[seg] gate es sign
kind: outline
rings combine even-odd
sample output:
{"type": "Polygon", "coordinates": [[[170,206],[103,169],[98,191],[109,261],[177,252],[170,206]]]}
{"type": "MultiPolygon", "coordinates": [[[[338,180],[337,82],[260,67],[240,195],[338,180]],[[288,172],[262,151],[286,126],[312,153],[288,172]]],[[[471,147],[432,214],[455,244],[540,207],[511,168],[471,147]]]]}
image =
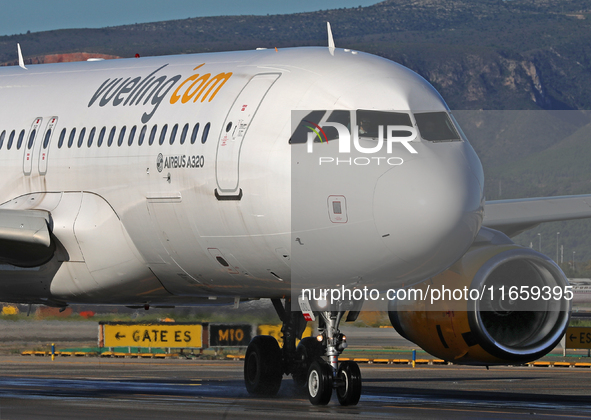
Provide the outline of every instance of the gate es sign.
{"type": "Polygon", "coordinates": [[[565,336],[566,344],[566,348],[573,349],[591,349],[591,327],[568,327],[565,336]]]}
{"type": "Polygon", "coordinates": [[[130,346],[137,347],[161,347],[184,348],[201,348],[203,327],[199,324],[181,324],[159,323],[155,324],[103,324],[104,347],[111,347],[130,346]]]}

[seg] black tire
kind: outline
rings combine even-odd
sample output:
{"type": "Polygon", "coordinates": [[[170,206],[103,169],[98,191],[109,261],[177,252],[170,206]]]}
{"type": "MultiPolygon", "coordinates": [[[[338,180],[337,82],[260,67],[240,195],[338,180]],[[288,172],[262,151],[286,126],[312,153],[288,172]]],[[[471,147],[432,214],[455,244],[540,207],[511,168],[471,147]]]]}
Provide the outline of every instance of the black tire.
{"type": "Polygon", "coordinates": [[[297,389],[302,391],[306,390],[308,378],[308,371],[313,361],[319,359],[323,352],[322,343],[318,341],[315,337],[306,337],[301,339],[296,350],[296,358],[295,371],[291,373],[293,380],[297,389]]]}
{"type": "Polygon", "coordinates": [[[362,389],[362,380],[360,370],[358,365],[356,362],[346,361],[341,363],[337,373],[337,378],[340,384],[336,389],[336,393],[340,404],[344,406],[355,405],[359,402],[362,389]]]}
{"type": "Polygon", "coordinates": [[[245,357],[244,372],[244,376],[246,388],[250,394],[266,396],[272,396],[276,395],[280,387],[282,379],[282,375],[281,350],[275,338],[270,336],[255,336],[251,341],[247,349],[245,357]]]}
{"type": "Polygon", "coordinates": [[[333,387],[333,377],[332,368],[325,362],[321,359],[320,359],[313,362],[310,367],[308,374],[308,387],[307,385],[309,401],[314,405],[327,405],[331,398],[333,387]]]}

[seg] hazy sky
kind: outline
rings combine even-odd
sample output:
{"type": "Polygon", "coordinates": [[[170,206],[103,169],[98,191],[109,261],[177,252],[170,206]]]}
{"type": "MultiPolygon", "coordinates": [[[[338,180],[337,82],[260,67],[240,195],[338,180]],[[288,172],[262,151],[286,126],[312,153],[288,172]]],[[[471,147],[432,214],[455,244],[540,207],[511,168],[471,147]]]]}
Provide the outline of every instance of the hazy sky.
{"type": "Polygon", "coordinates": [[[259,15],[292,13],[349,7],[365,6],[377,3],[379,0],[213,0],[205,1],[201,0],[0,0],[0,36],[67,28],[94,28],[204,16],[255,14],[259,15]]]}

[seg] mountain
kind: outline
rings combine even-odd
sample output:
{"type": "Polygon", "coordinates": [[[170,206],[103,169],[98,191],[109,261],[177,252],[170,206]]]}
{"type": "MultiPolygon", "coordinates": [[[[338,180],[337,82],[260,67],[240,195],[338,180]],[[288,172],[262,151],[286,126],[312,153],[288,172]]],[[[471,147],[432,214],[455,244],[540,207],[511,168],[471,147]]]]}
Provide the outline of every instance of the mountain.
{"type": "Polygon", "coordinates": [[[400,62],[418,72],[434,84],[454,109],[591,109],[591,45],[589,41],[591,0],[562,0],[558,3],[547,0],[389,0],[373,6],[285,15],[208,17],[95,29],[77,29],[52,31],[0,37],[0,62],[14,61],[16,54],[15,43],[20,42],[26,57],[75,52],[99,53],[125,57],[198,52],[313,45],[327,45],[325,21],[331,21],[337,45],[366,51],[400,62]]]}
{"type": "MultiPolygon", "coordinates": [[[[0,62],[16,65],[16,42],[21,43],[26,63],[47,62],[48,56],[75,53],[82,54],[127,57],[249,49],[258,47],[283,48],[296,46],[327,45],[326,22],[330,20],[337,46],[369,52],[398,62],[418,72],[435,86],[446,100],[482,159],[486,175],[485,193],[489,199],[580,193],[591,193],[591,143],[591,119],[588,114],[576,110],[591,110],[591,0],[390,0],[368,7],[346,8],[288,15],[207,17],[94,29],[61,30],[0,37],[0,62]]],[[[543,226],[516,239],[526,246],[543,236],[542,249],[555,257],[555,247],[546,249],[552,241],[546,240],[560,230],[559,241],[584,259],[591,258],[591,221],[543,226]]]]}

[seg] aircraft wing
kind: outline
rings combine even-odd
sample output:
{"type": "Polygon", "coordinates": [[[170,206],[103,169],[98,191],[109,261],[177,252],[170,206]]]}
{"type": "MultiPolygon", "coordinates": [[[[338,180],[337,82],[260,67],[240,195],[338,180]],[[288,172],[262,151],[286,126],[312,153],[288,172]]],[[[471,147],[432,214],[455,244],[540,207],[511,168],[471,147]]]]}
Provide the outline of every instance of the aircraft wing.
{"type": "Polygon", "coordinates": [[[545,222],[591,218],[591,194],[581,195],[550,197],[533,198],[487,201],[484,207],[485,214],[483,226],[500,231],[511,237],[545,222]]]}
{"type": "Polygon", "coordinates": [[[50,216],[48,212],[37,210],[22,210],[0,209],[0,263],[7,263],[19,266],[35,266],[48,260],[53,254],[55,248],[52,242],[49,227],[50,216]]]}

